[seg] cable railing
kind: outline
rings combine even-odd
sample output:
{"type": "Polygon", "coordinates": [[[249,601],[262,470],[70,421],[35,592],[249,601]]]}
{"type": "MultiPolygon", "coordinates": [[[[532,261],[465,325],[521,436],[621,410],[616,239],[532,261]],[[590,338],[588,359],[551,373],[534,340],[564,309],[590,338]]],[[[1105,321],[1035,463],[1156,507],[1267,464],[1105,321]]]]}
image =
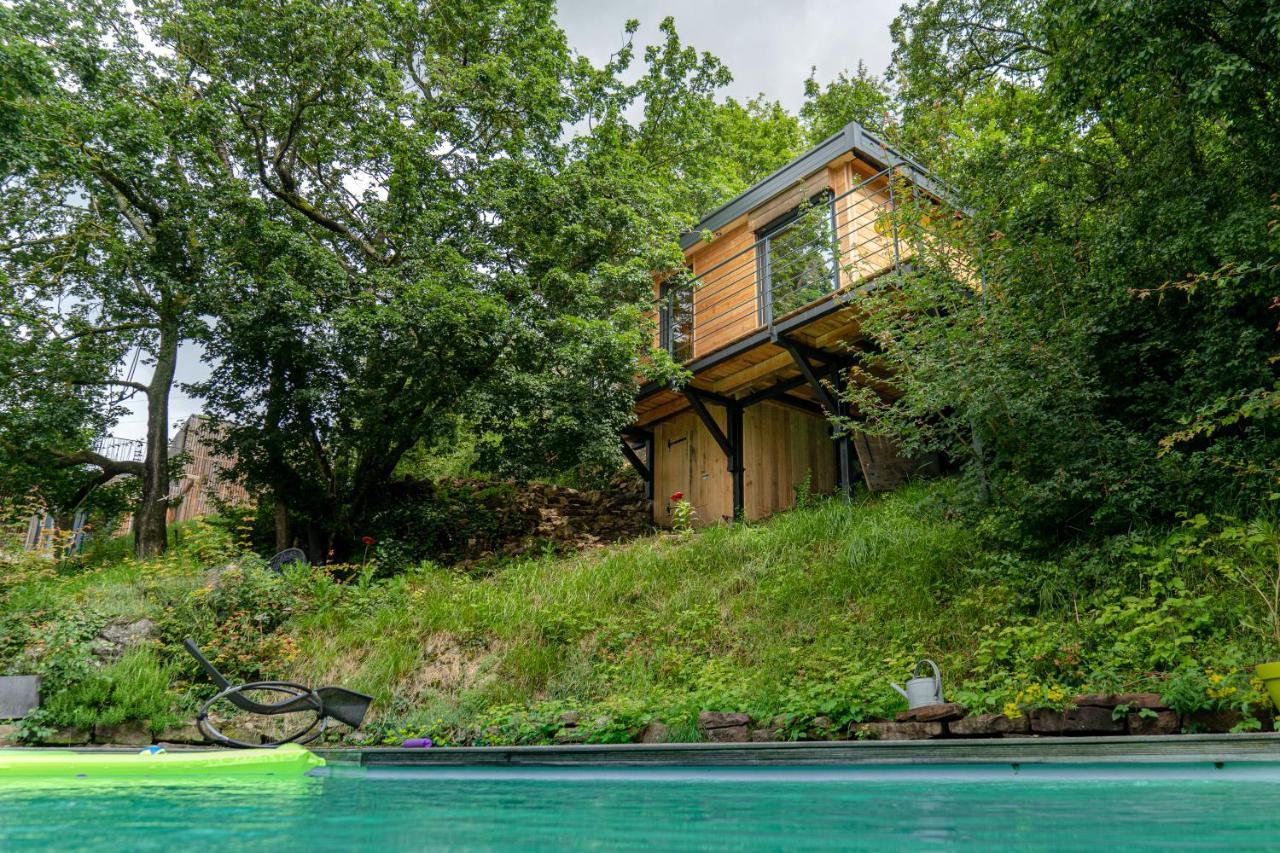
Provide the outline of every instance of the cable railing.
{"type": "Polygon", "coordinates": [[[655,305],[659,318],[661,345],[680,362],[708,354],[761,329],[771,328],[803,309],[846,292],[900,264],[902,251],[894,212],[902,189],[894,166],[871,175],[836,197],[824,191],[759,229],[756,241],[695,275],[685,270],[666,279],[655,305]]]}
{"type": "Polygon", "coordinates": [[[91,446],[92,451],[115,461],[141,461],[144,455],[145,443],[141,440],[106,435],[95,438],[91,446]]]}

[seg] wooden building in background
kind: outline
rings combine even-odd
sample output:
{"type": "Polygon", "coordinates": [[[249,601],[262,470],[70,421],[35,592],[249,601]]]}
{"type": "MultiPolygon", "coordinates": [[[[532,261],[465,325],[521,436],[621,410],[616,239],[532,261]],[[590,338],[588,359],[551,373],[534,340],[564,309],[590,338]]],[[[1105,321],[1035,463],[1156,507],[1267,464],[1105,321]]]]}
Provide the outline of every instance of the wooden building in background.
{"type": "Polygon", "coordinates": [[[848,381],[850,365],[867,346],[859,321],[858,296],[910,261],[893,212],[908,194],[939,200],[943,194],[923,169],[854,122],[839,132],[709,214],[682,240],[687,270],[654,281],[658,344],[686,367],[693,378],[680,388],[650,382],[638,391],[634,422],[624,435],[624,453],[645,480],[654,499],[654,521],[670,524],[671,494],[682,493],[704,523],[741,517],[752,521],[789,506],[802,483],[815,493],[850,487],[860,475],[874,491],[892,487],[917,470],[923,461],[903,459],[889,441],[865,435],[834,433],[827,415],[847,415],[839,394],[848,381]]]}
{"type": "Polygon", "coordinates": [[[171,506],[168,512],[168,523],[184,521],[200,516],[215,514],[224,506],[249,504],[249,497],[243,486],[226,476],[235,460],[218,452],[214,446],[222,433],[222,425],[207,416],[198,414],[190,416],[178,429],[169,444],[169,454],[171,459],[183,454],[185,458],[180,479],[170,485],[171,506]]]}

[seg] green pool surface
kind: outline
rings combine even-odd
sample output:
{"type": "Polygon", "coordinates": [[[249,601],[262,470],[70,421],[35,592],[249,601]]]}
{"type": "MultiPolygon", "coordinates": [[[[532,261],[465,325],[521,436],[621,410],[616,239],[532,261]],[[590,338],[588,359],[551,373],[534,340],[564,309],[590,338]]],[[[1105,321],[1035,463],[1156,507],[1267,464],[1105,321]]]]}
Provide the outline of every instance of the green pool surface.
{"type": "Polygon", "coordinates": [[[721,768],[515,768],[322,769],[297,778],[154,780],[116,780],[0,785],[0,849],[221,850],[605,849],[754,850],[809,849],[986,850],[1280,848],[1280,762],[1224,764],[1119,764],[721,768]]]}

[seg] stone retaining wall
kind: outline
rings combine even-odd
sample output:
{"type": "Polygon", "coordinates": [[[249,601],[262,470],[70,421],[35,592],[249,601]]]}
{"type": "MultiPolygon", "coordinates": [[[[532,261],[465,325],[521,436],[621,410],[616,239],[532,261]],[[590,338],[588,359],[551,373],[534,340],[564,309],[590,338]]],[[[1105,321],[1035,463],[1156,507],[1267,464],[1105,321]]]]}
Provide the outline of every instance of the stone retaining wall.
{"type": "MultiPolygon", "coordinates": [[[[1245,720],[1239,711],[1204,711],[1181,715],[1167,706],[1158,694],[1150,693],[1080,694],[1064,709],[1033,709],[1014,717],[998,714],[969,714],[960,704],[948,703],[901,713],[893,720],[873,720],[838,728],[826,717],[818,717],[806,724],[800,740],[861,739],[888,740],[918,740],[948,738],[993,738],[1050,736],[1175,735],[1184,732],[1228,733],[1245,720]]],[[[791,720],[781,717],[758,721],[743,713],[703,711],[699,717],[699,730],[705,741],[724,743],[764,742],[790,739],[795,728],[791,720]]],[[[1268,716],[1259,720],[1264,731],[1272,729],[1272,719],[1268,716]]],[[[639,742],[656,742],[645,739],[642,731],[639,742]]]]}
{"type": "MultiPolygon", "coordinates": [[[[873,720],[840,727],[824,716],[801,723],[786,715],[760,720],[740,712],[703,711],[698,718],[699,735],[708,743],[762,743],[788,741],[876,740],[891,741],[980,738],[1013,738],[1177,735],[1184,732],[1228,733],[1244,721],[1239,711],[1204,711],[1181,715],[1167,706],[1157,693],[1081,694],[1065,709],[1036,709],[1012,718],[1002,714],[968,714],[960,704],[948,703],[901,713],[893,720],[873,720]]],[[[57,731],[43,741],[46,746],[105,745],[124,746],[204,744],[204,740],[195,726],[181,726],[153,734],[146,721],[96,727],[92,730],[70,728],[57,731]]],[[[660,744],[670,742],[670,729],[656,718],[635,733],[633,743],[660,744]]],[[[580,744],[586,739],[579,731],[579,715],[571,710],[561,716],[562,731],[554,738],[558,744],[580,744]]],[[[253,742],[260,738],[249,719],[242,727],[227,726],[223,730],[236,739],[253,742]]],[[[0,724],[0,746],[16,745],[17,726],[0,724]]],[[[1260,720],[1263,731],[1271,731],[1274,721],[1268,715],[1260,720]]]]}

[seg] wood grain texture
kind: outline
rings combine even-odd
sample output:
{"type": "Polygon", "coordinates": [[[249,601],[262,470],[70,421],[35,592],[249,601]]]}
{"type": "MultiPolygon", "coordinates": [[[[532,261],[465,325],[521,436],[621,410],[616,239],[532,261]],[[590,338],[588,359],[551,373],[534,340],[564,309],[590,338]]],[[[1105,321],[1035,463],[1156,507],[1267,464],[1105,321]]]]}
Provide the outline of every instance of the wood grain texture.
{"type": "MultiPolygon", "coordinates": [[[[655,427],[654,510],[655,523],[671,525],[671,495],[680,491],[693,505],[699,525],[732,519],[731,479],[727,469],[728,462],[723,452],[695,413],[688,411],[660,423],[655,427]]],[[[708,409],[722,430],[728,429],[723,408],[709,404],[708,409]]]]}
{"type": "Polygon", "coordinates": [[[829,427],[825,419],[771,402],[747,408],[744,414],[746,480],[744,486],[745,510],[748,520],[756,520],[794,505],[796,488],[808,477],[814,494],[834,490],[836,477],[834,453],[829,427]]]}

